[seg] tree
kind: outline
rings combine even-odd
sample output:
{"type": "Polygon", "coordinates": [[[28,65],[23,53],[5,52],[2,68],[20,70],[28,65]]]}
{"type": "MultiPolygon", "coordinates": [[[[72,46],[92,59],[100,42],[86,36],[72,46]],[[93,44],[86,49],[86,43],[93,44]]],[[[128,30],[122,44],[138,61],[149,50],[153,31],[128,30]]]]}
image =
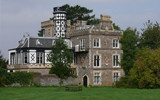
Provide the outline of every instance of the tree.
{"type": "Polygon", "coordinates": [[[119,30],[121,30],[119,26],[114,23],[113,24],[114,29],[119,30]]]}
{"type": "Polygon", "coordinates": [[[137,45],[138,37],[136,33],[137,33],[136,29],[131,29],[130,27],[126,29],[123,33],[123,35],[121,39],[120,40],[121,45],[122,43],[123,57],[122,55],[121,65],[124,70],[126,75],[128,75],[130,70],[133,66],[135,61],[135,57],[137,48],[137,45]]]}
{"type": "Polygon", "coordinates": [[[51,53],[49,55],[48,60],[52,62],[52,68],[51,68],[49,73],[52,74],[56,74],[60,79],[60,87],[63,82],[63,79],[67,79],[68,77],[72,76],[71,71],[72,71],[71,66],[72,61],[73,63],[73,53],[72,51],[68,49],[68,47],[65,42],[64,40],[60,39],[56,39],[55,41],[55,45],[51,47],[51,53]]]}
{"type": "Polygon", "coordinates": [[[43,29],[42,29],[38,31],[38,35],[39,37],[43,37],[43,29]]]}
{"type": "Polygon", "coordinates": [[[140,47],[138,48],[148,47],[152,49],[158,49],[156,48],[160,47],[160,25],[156,22],[154,25],[152,22],[148,21],[149,22],[145,24],[145,28],[142,29],[142,36],[140,38],[140,42],[138,46],[140,47]]]}
{"type": "Polygon", "coordinates": [[[95,18],[91,20],[89,20],[87,21],[87,25],[92,25],[99,24],[100,23],[100,19],[95,18]]]}
{"type": "Polygon", "coordinates": [[[1,55],[1,50],[0,53],[0,68],[8,69],[7,68],[8,61],[4,59],[2,53],[1,55]]]}
{"type": "MultiPolygon", "coordinates": [[[[76,23],[77,20],[82,20],[87,21],[88,26],[89,25],[98,24],[99,23],[99,19],[97,19],[96,20],[95,15],[89,15],[94,11],[86,8],[87,7],[82,7],[78,5],[74,6],[71,6],[67,4],[63,5],[62,7],[66,8],[67,16],[66,15],[67,20],[71,20],[71,24],[72,26],[75,22],[76,23]]],[[[53,20],[53,18],[50,19],[53,20]]]]}
{"type": "Polygon", "coordinates": [[[130,79],[130,85],[137,86],[139,88],[159,88],[160,86],[160,48],[155,50],[150,49],[146,48],[141,49],[143,50],[139,50],[136,56],[136,60],[134,66],[131,70],[131,75],[129,81],[130,79]]]}

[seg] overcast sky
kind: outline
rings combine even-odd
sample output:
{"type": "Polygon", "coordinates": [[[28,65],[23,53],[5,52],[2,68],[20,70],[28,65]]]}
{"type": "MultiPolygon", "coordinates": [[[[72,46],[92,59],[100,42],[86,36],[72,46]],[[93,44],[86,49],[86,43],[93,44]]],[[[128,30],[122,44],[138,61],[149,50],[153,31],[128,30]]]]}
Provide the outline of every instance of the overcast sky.
{"type": "Polygon", "coordinates": [[[109,15],[112,17],[112,21],[122,28],[120,29],[125,29],[129,26],[133,28],[137,28],[139,31],[142,27],[143,29],[143,24],[149,20],[153,22],[158,21],[156,22],[160,23],[160,0],[0,0],[0,49],[5,58],[8,58],[8,49],[16,48],[18,46],[18,42],[27,31],[31,36],[37,36],[38,30],[40,30],[41,26],[40,27],[41,22],[47,20],[53,16],[53,7],[60,6],[67,4],[74,6],[74,5],[78,5],[86,7],[90,9],[93,9],[93,14],[96,14],[96,18],[99,18],[100,14],[104,14],[109,15]]]}

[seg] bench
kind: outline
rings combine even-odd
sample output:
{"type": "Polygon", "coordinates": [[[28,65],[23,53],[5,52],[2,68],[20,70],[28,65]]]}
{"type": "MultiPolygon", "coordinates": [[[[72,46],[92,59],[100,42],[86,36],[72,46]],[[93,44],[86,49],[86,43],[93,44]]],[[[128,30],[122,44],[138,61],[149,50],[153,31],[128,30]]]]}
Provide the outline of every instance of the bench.
{"type": "Polygon", "coordinates": [[[82,91],[82,86],[66,86],[65,89],[67,91],[82,91]]]}

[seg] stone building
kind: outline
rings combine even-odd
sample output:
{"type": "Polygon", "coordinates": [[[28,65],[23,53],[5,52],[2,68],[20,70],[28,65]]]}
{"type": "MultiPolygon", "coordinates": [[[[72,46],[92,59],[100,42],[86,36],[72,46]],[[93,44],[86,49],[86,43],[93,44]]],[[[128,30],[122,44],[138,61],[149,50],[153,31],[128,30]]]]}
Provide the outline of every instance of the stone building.
{"type": "Polygon", "coordinates": [[[54,25],[53,20],[49,20],[41,22],[41,28],[43,31],[44,38],[45,37],[53,37],[54,35],[54,27],[53,29],[54,25]]]}
{"type": "Polygon", "coordinates": [[[106,15],[101,15],[101,17],[100,24],[90,26],[80,25],[76,27],[76,30],[72,30],[69,35],[72,42],[72,46],[75,47],[74,58],[74,65],[76,65],[78,76],[83,83],[83,85],[112,85],[115,81],[119,80],[119,77],[124,75],[123,69],[120,67],[119,63],[123,52],[121,49],[121,45],[119,42],[119,40],[123,34],[123,32],[121,31],[114,30],[111,19],[111,17],[106,15]]]}
{"type": "MultiPolygon", "coordinates": [[[[42,75],[47,74],[48,74],[51,67],[51,61],[50,63],[47,59],[47,57],[51,50],[50,51],[50,47],[54,45],[54,42],[56,38],[52,37],[40,37],[34,38],[36,37],[24,36],[19,42],[19,46],[17,48],[11,49],[9,51],[9,59],[8,72],[24,71],[27,72],[38,72],[42,74],[42,75]]],[[[72,49],[72,44],[70,40],[68,39],[63,40],[67,43],[68,47],[68,49],[72,49]]]]}
{"type": "MultiPolygon", "coordinates": [[[[101,15],[100,18],[100,23],[96,25],[86,25],[86,21],[79,21],[74,25],[70,25],[70,24],[69,20],[68,22],[67,20],[66,27],[64,22],[63,25],[59,25],[67,28],[63,30],[60,30],[61,28],[55,31],[57,28],[60,22],[58,21],[64,21],[65,19],[65,12],[61,11],[61,15],[54,11],[55,14],[54,21],[45,21],[41,23],[43,29],[45,30],[44,35],[45,37],[41,37],[36,38],[32,37],[25,37],[19,42],[19,46],[17,48],[9,50],[9,60],[8,71],[13,71],[13,72],[17,71],[38,72],[44,75],[48,74],[51,67],[51,63],[47,61],[47,55],[49,54],[51,45],[54,45],[54,42],[57,37],[63,37],[66,42],[68,46],[68,49],[72,49],[74,56],[73,64],[71,65],[73,70],[73,73],[77,74],[77,78],[76,79],[72,79],[73,83],[81,84],[82,85],[87,86],[91,85],[96,86],[108,86],[112,85],[115,81],[118,81],[121,76],[124,76],[124,72],[119,63],[122,56],[123,51],[121,49],[121,45],[119,42],[119,40],[123,34],[123,32],[114,29],[112,23],[111,17],[107,15],[101,15]],[[64,19],[62,20],[61,20],[57,17],[61,16],[59,17],[64,19]],[[62,34],[60,33],[58,32],[62,32],[62,34]],[[68,39],[65,38],[67,37],[68,39]]],[[[57,8],[54,8],[55,11],[58,11],[57,8]]]]}

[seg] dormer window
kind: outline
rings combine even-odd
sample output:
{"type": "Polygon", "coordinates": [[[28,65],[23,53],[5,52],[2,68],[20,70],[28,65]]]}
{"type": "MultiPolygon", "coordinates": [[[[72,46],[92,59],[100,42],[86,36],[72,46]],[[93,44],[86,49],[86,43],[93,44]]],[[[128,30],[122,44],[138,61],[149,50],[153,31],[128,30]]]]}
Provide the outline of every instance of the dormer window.
{"type": "Polygon", "coordinates": [[[37,45],[42,45],[42,44],[39,40],[39,39],[36,40],[36,45],[39,46],[37,45]]]}
{"type": "Polygon", "coordinates": [[[52,46],[55,45],[55,40],[52,41],[52,46]]]}

